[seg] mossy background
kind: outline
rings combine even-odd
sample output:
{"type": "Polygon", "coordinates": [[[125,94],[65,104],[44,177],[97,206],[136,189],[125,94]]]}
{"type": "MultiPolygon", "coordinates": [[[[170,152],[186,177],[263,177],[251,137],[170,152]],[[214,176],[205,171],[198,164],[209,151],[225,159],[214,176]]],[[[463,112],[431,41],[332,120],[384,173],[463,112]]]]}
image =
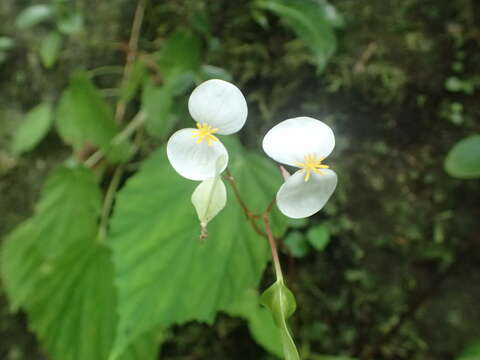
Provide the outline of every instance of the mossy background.
{"type": "MultiPolygon", "coordinates": [[[[467,135],[480,131],[480,50],[480,4],[473,0],[334,0],[330,1],[344,18],[345,26],[337,32],[338,49],[322,73],[318,73],[308,47],[274,16],[268,16],[269,26],[264,29],[251,17],[251,1],[169,0],[149,3],[139,43],[141,51],[151,52],[176,29],[190,29],[204,38],[204,62],[226,69],[247,96],[250,112],[248,125],[241,135],[243,143],[258,150],[263,135],[272,125],[291,116],[306,115],[328,121],[335,129],[338,144],[328,163],[339,173],[339,186],[325,210],[304,222],[294,222],[290,231],[304,234],[317,224],[326,224],[332,237],[323,252],[307,246],[301,257],[294,257],[288,245],[281,245],[286,278],[300,305],[291,322],[298,346],[308,359],[322,359],[315,354],[343,355],[363,359],[405,359],[444,360],[457,358],[468,344],[480,340],[480,181],[455,179],[444,173],[443,162],[451,146],[467,135]]],[[[69,151],[52,131],[33,152],[15,157],[10,150],[11,140],[26,111],[43,100],[55,99],[66,85],[70,73],[78,67],[92,69],[107,65],[124,65],[124,53],[119,51],[128,39],[136,3],[124,0],[75,1],[73,6],[84,14],[84,26],[88,35],[65,39],[57,66],[45,70],[36,55],[39,41],[50,25],[23,31],[15,30],[15,19],[22,9],[35,2],[6,0],[0,4],[0,34],[14,38],[15,45],[0,63],[0,233],[2,237],[29,215],[48,171],[67,158],[69,151]]],[[[220,315],[214,327],[193,323],[171,329],[158,357],[162,359],[256,359],[269,358],[252,340],[244,321],[220,315]]],[[[7,360],[44,359],[22,314],[11,315],[0,287],[0,358],[7,360]]],[[[113,88],[119,76],[103,76],[98,85],[106,89],[113,88]]],[[[151,149],[158,143],[148,140],[143,148],[151,149]]]]}

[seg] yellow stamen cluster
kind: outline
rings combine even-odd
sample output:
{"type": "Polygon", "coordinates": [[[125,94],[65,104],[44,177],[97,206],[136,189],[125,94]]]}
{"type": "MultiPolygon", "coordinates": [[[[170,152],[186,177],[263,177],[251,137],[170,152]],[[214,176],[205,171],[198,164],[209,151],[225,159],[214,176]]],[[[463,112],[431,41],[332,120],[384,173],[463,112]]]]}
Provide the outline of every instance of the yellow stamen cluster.
{"type": "Polygon", "coordinates": [[[212,134],[216,133],[219,129],[217,128],[213,128],[209,125],[205,123],[199,124],[201,123],[197,123],[196,125],[198,129],[193,131],[193,138],[198,138],[197,141],[198,144],[202,143],[205,139],[210,147],[214,143],[212,142],[219,141],[217,137],[212,134]]]}
{"type": "Polygon", "coordinates": [[[303,163],[299,162],[295,164],[302,168],[305,172],[305,176],[304,181],[306,182],[310,179],[311,175],[312,172],[316,173],[320,175],[324,175],[323,174],[319,169],[325,168],[329,168],[329,166],[321,164],[321,162],[325,159],[321,157],[317,159],[316,154],[309,154],[304,156],[304,161],[303,163]]]}

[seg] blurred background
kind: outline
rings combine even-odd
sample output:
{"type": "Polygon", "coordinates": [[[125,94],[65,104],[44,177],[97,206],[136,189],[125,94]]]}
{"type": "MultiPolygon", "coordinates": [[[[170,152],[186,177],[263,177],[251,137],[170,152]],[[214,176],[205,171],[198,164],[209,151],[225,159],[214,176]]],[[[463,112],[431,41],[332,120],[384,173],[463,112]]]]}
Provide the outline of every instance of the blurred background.
{"type": "MultiPolygon", "coordinates": [[[[250,115],[240,140],[249,148],[260,150],[261,138],[271,126],[287,118],[303,115],[325,120],[335,131],[338,145],[327,163],[339,174],[339,185],[325,210],[305,221],[293,221],[281,245],[282,261],[289,286],[296,295],[299,308],[290,323],[299,348],[312,359],[330,359],[316,354],[329,354],[359,359],[420,359],[425,360],[480,359],[480,181],[473,179],[457,179],[443,169],[447,154],[458,141],[480,131],[480,2],[473,0],[379,0],[283,1],[171,0],[147,2],[138,42],[138,74],[149,74],[142,91],[119,89],[137,2],[128,0],[54,0],[50,1],[4,0],[0,1],[0,234],[2,238],[31,213],[48,172],[69,157],[71,151],[47,125],[37,140],[21,144],[15,138],[34,107],[42,103],[55,103],[75,69],[87,69],[106,100],[114,104],[122,95],[129,102],[125,109],[127,116],[144,106],[160,106],[152,110],[168,114],[174,120],[155,137],[146,137],[139,152],[144,155],[164,142],[172,130],[191,120],[185,110],[186,98],[193,87],[188,83],[170,107],[164,107],[160,95],[148,91],[148,86],[161,84],[166,76],[156,55],[168,46],[180,62],[197,57],[201,68],[195,82],[212,76],[233,81],[246,94],[250,115]],[[312,4],[319,6],[320,12],[308,11],[312,4]]],[[[213,326],[192,323],[172,328],[159,353],[160,359],[272,359],[251,338],[244,321],[221,314],[213,326]]],[[[0,360],[45,360],[23,313],[12,314],[0,284],[0,360]]]]}

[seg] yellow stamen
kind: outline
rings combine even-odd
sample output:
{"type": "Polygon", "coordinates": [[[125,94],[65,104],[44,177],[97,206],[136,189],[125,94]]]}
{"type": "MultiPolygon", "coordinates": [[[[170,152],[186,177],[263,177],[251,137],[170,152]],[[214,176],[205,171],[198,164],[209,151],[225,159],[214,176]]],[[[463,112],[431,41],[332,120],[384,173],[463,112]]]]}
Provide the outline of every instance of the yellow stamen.
{"type": "Polygon", "coordinates": [[[325,159],[321,157],[317,159],[316,154],[309,154],[304,156],[304,161],[303,163],[299,162],[295,164],[300,167],[305,171],[305,175],[304,180],[306,182],[310,179],[312,171],[313,172],[317,174],[322,175],[324,174],[318,169],[326,168],[329,168],[329,166],[321,164],[321,162],[325,159]]]}
{"type": "Polygon", "coordinates": [[[197,123],[197,126],[198,130],[194,130],[193,133],[193,138],[198,138],[197,141],[198,144],[202,143],[203,139],[204,141],[205,139],[210,147],[213,143],[213,142],[218,141],[217,137],[212,134],[216,133],[219,129],[217,128],[213,128],[209,125],[206,123],[197,123]]]}

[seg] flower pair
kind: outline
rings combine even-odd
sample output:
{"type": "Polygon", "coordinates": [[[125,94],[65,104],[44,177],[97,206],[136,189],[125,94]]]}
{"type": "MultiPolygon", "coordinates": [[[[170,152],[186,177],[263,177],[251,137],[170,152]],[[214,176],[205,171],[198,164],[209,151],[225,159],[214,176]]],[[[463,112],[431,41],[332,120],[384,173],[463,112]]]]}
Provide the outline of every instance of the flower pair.
{"type": "MultiPolygon", "coordinates": [[[[182,177],[203,182],[194,192],[203,201],[200,207],[196,203],[193,195],[192,200],[199,213],[199,207],[209,216],[204,215],[205,219],[210,219],[223,208],[226,198],[224,186],[220,179],[220,175],[225,169],[228,163],[228,152],[216,136],[232,134],[239,131],[245,123],[248,113],[246,101],[240,90],[232,84],[221,80],[213,79],[200,84],[190,96],[188,105],[191,116],[197,123],[197,128],[182,129],[173,134],[167,143],[167,155],[172,166],[182,177]],[[201,189],[202,195],[198,195],[201,189]]],[[[306,116],[286,120],[276,125],[268,132],[263,140],[263,148],[267,155],[278,162],[301,169],[288,176],[276,195],[277,205],[283,214],[292,218],[304,218],[318,212],[326,203],[336,187],[337,179],[336,173],[321,162],[333,151],[335,143],[333,131],[321,121],[306,116]]]]}

